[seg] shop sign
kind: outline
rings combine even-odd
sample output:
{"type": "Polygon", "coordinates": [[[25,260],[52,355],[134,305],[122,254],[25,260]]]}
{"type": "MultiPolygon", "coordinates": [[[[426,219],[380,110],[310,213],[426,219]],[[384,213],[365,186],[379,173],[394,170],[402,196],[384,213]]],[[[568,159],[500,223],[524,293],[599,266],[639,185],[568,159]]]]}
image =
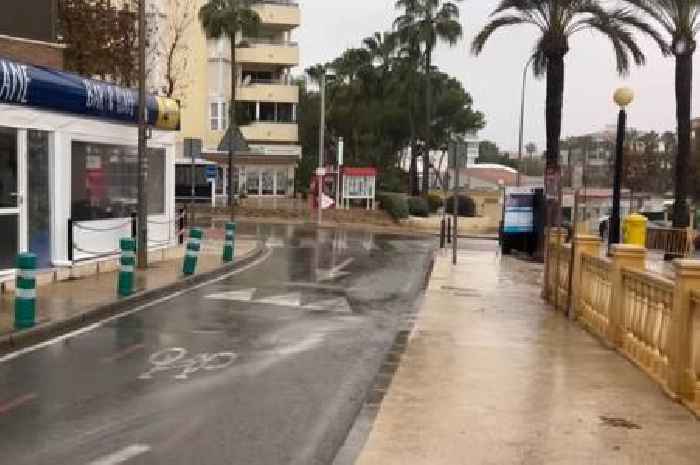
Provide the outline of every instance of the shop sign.
{"type": "MultiPolygon", "coordinates": [[[[20,63],[5,59],[0,59],[0,103],[23,105],[60,112],[133,124],[138,123],[138,92],[134,89],[122,87],[108,83],[53,69],[20,63]]],[[[179,130],[180,114],[179,103],[173,99],[149,95],[147,99],[147,121],[149,125],[160,129],[179,130]]]]}

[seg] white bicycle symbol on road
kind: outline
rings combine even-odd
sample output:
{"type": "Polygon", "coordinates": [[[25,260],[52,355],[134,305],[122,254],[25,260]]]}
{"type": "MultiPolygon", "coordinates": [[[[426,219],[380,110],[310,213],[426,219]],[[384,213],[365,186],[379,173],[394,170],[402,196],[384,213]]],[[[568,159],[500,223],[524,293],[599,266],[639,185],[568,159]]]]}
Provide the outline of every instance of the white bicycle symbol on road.
{"type": "Polygon", "coordinates": [[[162,371],[175,370],[180,372],[174,376],[175,379],[182,380],[188,379],[189,376],[201,370],[210,371],[224,369],[233,363],[238,356],[232,352],[200,353],[186,359],[188,352],[185,348],[173,347],[156,352],[149,357],[149,361],[153,366],[147,371],[141,374],[138,379],[152,379],[154,374],[162,371]]]}

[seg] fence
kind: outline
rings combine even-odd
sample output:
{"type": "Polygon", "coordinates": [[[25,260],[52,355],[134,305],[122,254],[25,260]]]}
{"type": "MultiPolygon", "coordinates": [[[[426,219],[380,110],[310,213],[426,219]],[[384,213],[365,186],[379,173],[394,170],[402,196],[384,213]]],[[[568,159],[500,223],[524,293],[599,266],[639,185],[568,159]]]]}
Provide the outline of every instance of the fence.
{"type": "Polygon", "coordinates": [[[648,228],[646,238],[646,248],[650,250],[660,250],[677,257],[688,257],[692,255],[694,251],[694,244],[695,232],[690,228],[648,228]]]}
{"type": "Polygon", "coordinates": [[[599,237],[579,235],[574,238],[573,253],[572,244],[560,245],[561,231],[555,230],[552,234],[556,239],[550,240],[547,255],[545,288],[542,295],[559,310],[568,311],[570,302],[572,315],[587,329],[630,359],[675,398],[681,400],[700,415],[700,260],[678,259],[673,262],[673,280],[646,270],[647,249],[631,245],[613,245],[608,258],[603,256],[599,237]]]}
{"type": "MultiPolygon", "coordinates": [[[[70,261],[77,262],[120,255],[119,240],[124,237],[136,238],[136,216],[130,218],[126,218],[90,221],[80,221],[68,220],[68,257],[70,261]]],[[[175,218],[156,216],[148,217],[148,249],[153,250],[175,245],[184,231],[184,224],[185,212],[180,210],[175,218]]]]}

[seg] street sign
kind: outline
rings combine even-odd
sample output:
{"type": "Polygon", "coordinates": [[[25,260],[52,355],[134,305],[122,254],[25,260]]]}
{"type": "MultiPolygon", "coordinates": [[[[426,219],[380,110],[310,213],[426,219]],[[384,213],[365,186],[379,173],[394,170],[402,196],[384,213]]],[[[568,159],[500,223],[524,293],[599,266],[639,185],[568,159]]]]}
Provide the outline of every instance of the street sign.
{"type": "Polygon", "coordinates": [[[202,147],[202,140],[197,138],[184,138],[184,154],[186,158],[191,158],[194,160],[201,157],[202,147]]]}
{"type": "Polygon", "coordinates": [[[216,179],[217,175],[217,166],[215,165],[207,165],[206,168],[206,178],[210,180],[215,179],[216,179]]]}

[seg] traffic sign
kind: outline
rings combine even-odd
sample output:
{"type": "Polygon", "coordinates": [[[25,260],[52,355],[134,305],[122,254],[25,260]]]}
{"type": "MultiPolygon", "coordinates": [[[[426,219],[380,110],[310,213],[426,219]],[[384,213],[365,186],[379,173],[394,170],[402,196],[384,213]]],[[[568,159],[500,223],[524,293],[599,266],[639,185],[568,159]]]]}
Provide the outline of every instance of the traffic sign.
{"type": "Polygon", "coordinates": [[[207,165],[206,168],[206,178],[209,179],[216,179],[217,175],[217,166],[215,165],[207,165]]]}

